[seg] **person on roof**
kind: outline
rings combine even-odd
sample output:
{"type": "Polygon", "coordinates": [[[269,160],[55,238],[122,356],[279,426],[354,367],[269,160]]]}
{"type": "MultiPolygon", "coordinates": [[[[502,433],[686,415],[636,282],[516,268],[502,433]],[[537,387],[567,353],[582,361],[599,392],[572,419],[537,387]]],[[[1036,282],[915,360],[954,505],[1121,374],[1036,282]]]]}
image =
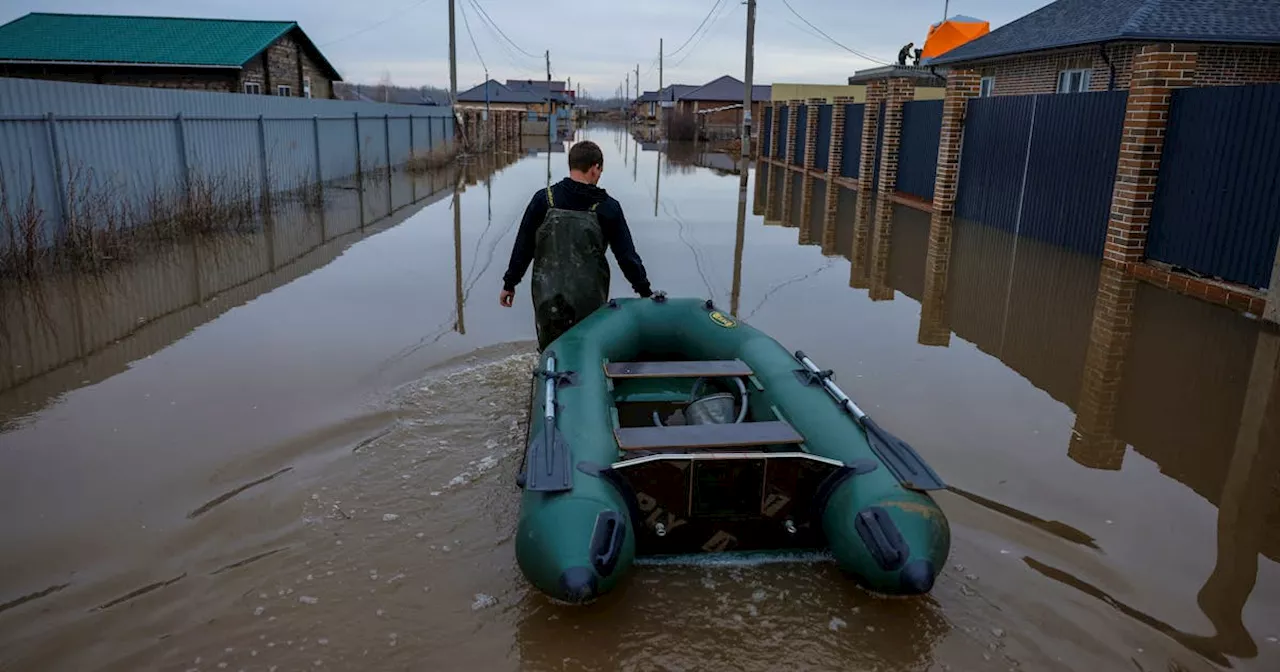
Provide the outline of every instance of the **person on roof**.
{"type": "Polygon", "coordinates": [[[516,237],[500,295],[500,304],[506,308],[513,305],[516,288],[532,261],[531,297],[534,305],[539,351],[543,351],[554,340],[607,302],[610,282],[610,270],[604,248],[611,249],[618,265],[636,293],[648,298],[652,293],[643,263],[635,248],[621,205],[597,184],[603,169],[603,153],[596,143],[584,140],[573,145],[568,153],[569,176],[548,188],[535,191],[526,209],[516,237]]]}

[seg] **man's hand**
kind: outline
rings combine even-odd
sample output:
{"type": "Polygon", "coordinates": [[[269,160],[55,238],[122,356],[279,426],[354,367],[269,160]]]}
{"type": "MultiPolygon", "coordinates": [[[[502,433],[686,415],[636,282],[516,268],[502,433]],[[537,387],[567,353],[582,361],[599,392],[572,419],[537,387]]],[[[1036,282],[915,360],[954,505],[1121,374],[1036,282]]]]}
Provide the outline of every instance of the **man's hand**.
{"type": "Polygon", "coordinates": [[[515,295],[514,291],[504,290],[500,293],[500,304],[504,307],[512,307],[515,295]]]}

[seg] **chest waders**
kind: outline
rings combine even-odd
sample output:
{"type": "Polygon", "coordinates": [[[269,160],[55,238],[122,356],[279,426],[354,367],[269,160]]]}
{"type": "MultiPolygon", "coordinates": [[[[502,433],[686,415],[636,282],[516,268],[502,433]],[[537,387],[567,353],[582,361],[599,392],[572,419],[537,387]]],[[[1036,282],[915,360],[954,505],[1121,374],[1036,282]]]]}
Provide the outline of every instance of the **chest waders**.
{"type": "Polygon", "coordinates": [[[587,212],[555,208],[551,189],[547,188],[548,211],[536,233],[531,288],[540,351],[573,326],[607,302],[610,282],[610,269],[605,255],[606,243],[596,212],[597,202],[587,212]]]}

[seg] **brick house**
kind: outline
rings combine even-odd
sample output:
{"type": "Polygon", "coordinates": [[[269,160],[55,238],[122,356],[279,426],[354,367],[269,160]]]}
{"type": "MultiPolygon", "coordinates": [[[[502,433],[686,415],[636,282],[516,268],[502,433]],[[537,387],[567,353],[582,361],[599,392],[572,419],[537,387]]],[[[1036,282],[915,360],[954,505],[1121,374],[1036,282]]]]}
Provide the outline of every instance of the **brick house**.
{"type": "Polygon", "coordinates": [[[522,89],[517,90],[491,79],[466,91],[458,93],[456,107],[460,110],[484,110],[487,104],[490,110],[513,110],[523,113],[538,112],[546,105],[543,97],[522,89]]]}
{"type": "MultiPolygon", "coordinates": [[[[725,75],[701,86],[680,94],[676,103],[677,110],[684,114],[698,114],[701,127],[709,129],[724,128],[734,129],[739,128],[742,120],[742,104],[745,92],[745,83],[729,75],[725,75]]],[[[771,85],[754,85],[752,93],[752,104],[753,134],[763,117],[763,107],[771,101],[771,85]]]]}
{"type": "Polygon", "coordinates": [[[561,118],[568,118],[569,113],[576,101],[576,97],[573,91],[568,89],[565,81],[532,80],[532,79],[519,80],[507,79],[505,86],[514,91],[532,95],[538,99],[538,104],[532,109],[541,116],[547,115],[549,111],[556,114],[561,118]]]}
{"type": "Polygon", "coordinates": [[[30,13],[0,27],[0,76],[105,84],[333,99],[333,82],[343,79],[296,22],[249,21],[160,17],[30,13]]]}
{"type": "Polygon", "coordinates": [[[1280,78],[1280,14],[1275,3],[1246,0],[1220,0],[1189,2],[1161,2],[1157,0],[1059,0],[922,64],[975,71],[980,77],[980,96],[1130,89],[1135,58],[1144,46],[1173,43],[1184,53],[1196,53],[1196,62],[1186,86],[1211,86],[1277,82],[1280,78]]]}
{"type": "MultiPolygon", "coordinates": [[[[953,217],[968,99],[975,97],[1086,92],[1112,90],[1127,91],[1103,257],[1107,264],[1131,270],[1133,274],[1185,293],[1234,306],[1236,298],[1256,312],[1263,299],[1247,289],[1215,282],[1148,261],[1147,246],[1175,90],[1192,88],[1226,97],[1229,86],[1280,83],[1280,2],[1255,0],[1059,0],[923,64],[948,73],[933,203],[934,219],[953,217]]],[[[1264,319],[1280,322],[1280,271],[1272,272],[1264,319]]]]}

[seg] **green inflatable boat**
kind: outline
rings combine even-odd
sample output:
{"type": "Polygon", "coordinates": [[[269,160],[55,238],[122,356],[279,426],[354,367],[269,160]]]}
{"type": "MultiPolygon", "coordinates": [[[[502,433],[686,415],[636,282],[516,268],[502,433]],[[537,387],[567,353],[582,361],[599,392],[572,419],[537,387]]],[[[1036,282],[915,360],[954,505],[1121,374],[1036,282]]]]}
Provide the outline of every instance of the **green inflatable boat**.
{"type": "Polygon", "coordinates": [[[548,597],[568,603],[587,603],[615,587],[628,573],[636,557],[828,550],[845,573],[872,592],[894,595],[927,594],[945,563],[950,547],[949,522],[927,491],[946,487],[910,446],[875,425],[834,383],[831,372],[822,370],[801,352],[790,353],[771,337],[719,310],[708,300],[667,298],[660,293],[650,298],[613,299],[552,342],[542,354],[533,387],[528,445],[517,481],[523,490],[515,553],[524,576],[548,597]]]}

